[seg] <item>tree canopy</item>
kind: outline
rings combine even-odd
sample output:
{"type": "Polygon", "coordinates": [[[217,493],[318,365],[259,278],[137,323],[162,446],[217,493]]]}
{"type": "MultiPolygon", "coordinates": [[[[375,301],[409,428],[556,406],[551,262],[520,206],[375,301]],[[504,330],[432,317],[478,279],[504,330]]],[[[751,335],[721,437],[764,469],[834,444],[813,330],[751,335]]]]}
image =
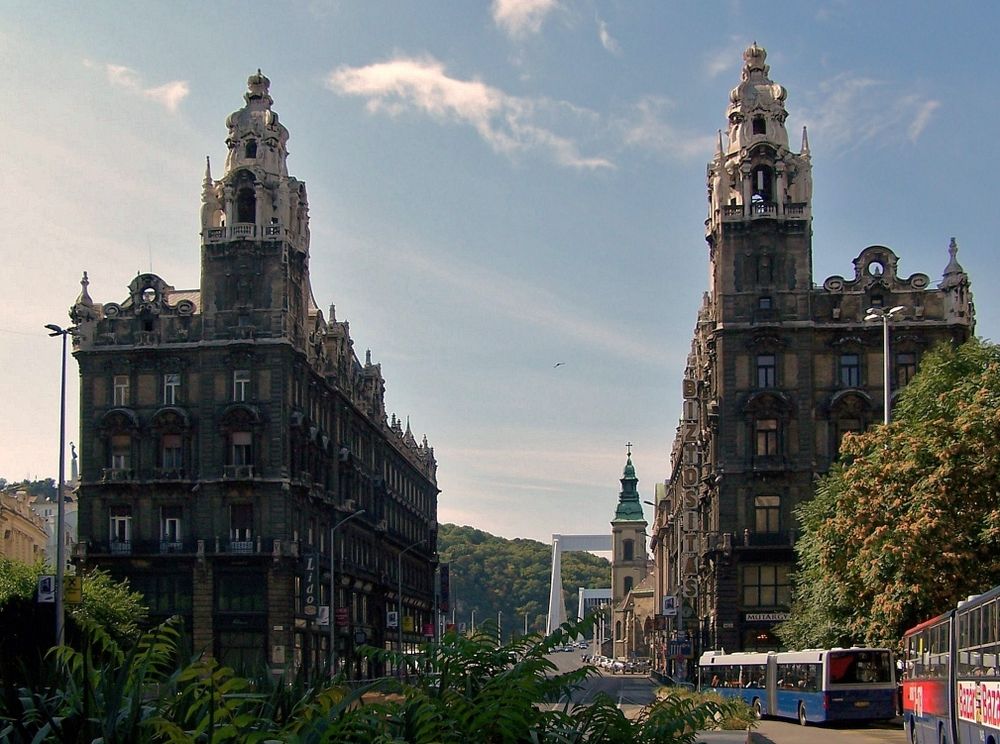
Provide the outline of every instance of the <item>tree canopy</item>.
{"type": "Polygon", "coordinates": [[[796,545],[798,563],[791,619],[778,629],[784,643],[794,647],[841,645],[847,643],[889,644],[897,642],[905,630],[954,606],[959,600],[1000,583],[1000,347],[974,339],[958,347],[940,347],[926,354],[919,372],[899,396],[891,424],[844,437],[840,462],[820,481],[815,498],[799,507],[803,535],[796,545]]]}
{"type": "MultiPolygon", "coordinates": [[[[471,622],[471,611],[476,610],[477,625],[491,619],[495,622],[498,611],[503,611],[504,627],[523,631],[523,617],[527,613],[529,633],[545,630],[547,614],[551,561],[551,547],[535,540],[523,539],[508,540],[471,527],[442,524],[439,533],[439,551],[442,561],[450,564],[451,603],[456,608],[455,617],[458,622],[471,622]]],[[[610,565],[607,560],[586,552],[569,552],[562,555],[562,578],[564,589],[564,603],[575,599],[578,587],[597,588],[610,586],[610,565]]]]}

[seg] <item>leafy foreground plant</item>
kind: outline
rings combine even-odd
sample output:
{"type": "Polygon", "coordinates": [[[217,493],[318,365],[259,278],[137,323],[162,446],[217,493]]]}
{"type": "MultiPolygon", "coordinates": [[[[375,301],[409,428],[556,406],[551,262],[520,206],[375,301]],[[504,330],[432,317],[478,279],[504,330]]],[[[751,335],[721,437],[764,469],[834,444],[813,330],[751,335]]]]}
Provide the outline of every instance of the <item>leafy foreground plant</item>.
{"type": "Polygon", "coordinates": [[[169,622],[146,635],[126,653],[96,626],[87,628],[89,640],[82,651],[63,646],[50,652],[51,676],[40,689],[4,689],[0,701],[0,740],[14,742],[161,742],[190,743],[255,742],[393,744],[537,743],[570,744],[577,742],[685,744],[737,707],[734,703],[673,695],[661,700],[630,721],[607,695],[583,706],[571,706],[570,695],[596,670],[588,666],[561,675],[546,655],[569,638],[586,633],[593,621],[566,624],[550,637],[529,636],[500,646],[488,629],[470,638],[450,634],[413,657],[373,648],[364,652],[401,669],[421,668],[420,674],[404,680],[384,679],[360,688],[301,678],[251,682],[208,659],[181,666],[177,661],[178,623],[169,622]]]}

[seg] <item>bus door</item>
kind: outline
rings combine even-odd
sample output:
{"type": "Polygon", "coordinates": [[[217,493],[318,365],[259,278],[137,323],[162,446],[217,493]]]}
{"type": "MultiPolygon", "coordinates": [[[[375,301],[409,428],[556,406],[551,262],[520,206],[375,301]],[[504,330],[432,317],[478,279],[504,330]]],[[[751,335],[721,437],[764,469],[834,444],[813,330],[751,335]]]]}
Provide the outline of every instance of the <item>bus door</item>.
{"type": "Polygon", "coordinates": [[[777,673],[776,658],[773,654],[769,654],[766,663],[766,687],[765,714],[772,716],[776,715],[777,711],[777,673]]]}

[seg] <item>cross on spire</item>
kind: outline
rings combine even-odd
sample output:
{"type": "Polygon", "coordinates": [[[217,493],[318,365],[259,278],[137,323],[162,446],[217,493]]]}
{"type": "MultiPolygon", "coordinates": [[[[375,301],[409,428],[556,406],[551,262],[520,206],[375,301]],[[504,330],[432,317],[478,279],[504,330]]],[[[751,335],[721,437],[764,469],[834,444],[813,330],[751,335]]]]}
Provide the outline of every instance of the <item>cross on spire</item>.
{"type": "Polygon", "coordinates": [[[631,442],[630,441],[626,443],[627,451],[627,456],[630,457],[631,455],[631,447],[633,446],[631,442]]]}

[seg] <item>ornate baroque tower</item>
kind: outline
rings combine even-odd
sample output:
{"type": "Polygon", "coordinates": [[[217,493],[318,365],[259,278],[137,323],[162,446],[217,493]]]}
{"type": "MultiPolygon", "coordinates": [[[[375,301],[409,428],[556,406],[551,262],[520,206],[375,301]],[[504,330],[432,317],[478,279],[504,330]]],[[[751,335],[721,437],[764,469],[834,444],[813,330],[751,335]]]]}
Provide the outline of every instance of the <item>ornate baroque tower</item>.
{"type": "Polygon", "coordinates": [[[268,78],[259,71],[248,79],[245,107],[231,114],[226,120],[228,153],[222,180],[214,181],[207,163],[202,195],[202,305],[206,338],[253,338],[259,331],[268,336],[286,336],[301,350],[305,346],[309,312],[315,309],[309,278],[309,226],[308,203],[305,184],[288,175],[286,163],[288,132],[272,109],[268,78]]]}
{"type": "Polygon", "coordinates": [[[726,136],[720,130],[717,149],[707,169],[709,286],[700,308],[682,385],[683,414],[672,449],[670,475],[657,497],[655,534],[659,601],[672,595],[681,606],[677,616],[665,618],[663,644],[670,633],[695,638],[694,649],[769,650],[780,644],[773,627],[788,617],[798,527],[795,516],[796,505],[812,497],[815,480],[836,460],[842,435],[881,423],[884,386],[895,396],[916,372],[923,353],[936,343],[960,343],[972,334],[975,322],[968,277],[957,260],[957,246],[952,239],[943,279],[935,289],[926,273],[900,274],[900,260],[888,246],[866,246],[854,260],[850,277],[832,276],[816,287],[812,275],[812,165],[805,128],[799,154],[789,150],[784,88],[770,80],[765,51],[755,43],[746,49],[740,83],[729,93],[726,136]],[[864,321],[869,309],[898,306],[906,309],[892,320],[889,380],[885,380],[881,325],[864,321]]]}
{"type": "Polygon", "coordinates": [[[258,71],[248,79],[245,106],[227,117],[225,172],[217,181],[206,168],[201,205],[201,287],[179,291],[154,273],[135,276],[122,303],[93,301],[86,272],[71,316],[75,324],[74,352],[81,369],[81,413],[78,562],[127,578],[145,597],[153,621],[182,616],[191,648],[215,655],[222,663],[248,670],[346,671],[353,676],[370,676],[386,670],[353,654],[354,644],[415,646],[423,628],[434,623],[437,511],[436,461],[432,448],[385,411],[382,367],[356,355],[347,322],[324,316],[314,302],[309,279],[309,216],[305,185],[287,174],[287,131],[272,108],[268,79],[258,71]],[[386,626],[390,607],[411,620],[402,630],[386,626]]]}

